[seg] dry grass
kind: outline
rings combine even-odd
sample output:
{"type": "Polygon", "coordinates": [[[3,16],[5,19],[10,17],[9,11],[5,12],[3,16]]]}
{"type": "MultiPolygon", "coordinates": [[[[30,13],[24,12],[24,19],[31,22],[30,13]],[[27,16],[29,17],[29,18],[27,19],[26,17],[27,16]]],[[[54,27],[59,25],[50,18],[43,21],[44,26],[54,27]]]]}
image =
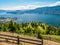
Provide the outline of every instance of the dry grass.
{"type": "MultiPolygon", "coordinates": [[[[47,40],[44,40],[44,45],[60,45],[60,43],[58,43],[51,41],[47,40]]],[[[18,44],[8,43],[4,42],[0,42],[0,45],[16,45],[18,44]]],[[[34,44],[22,43],[22,45],[32,45],[34,44]]]]}
{"type": "MultiPolygon", "coordinates": [[[[60,45],[60,43],[54,42],[49,40],[45,40],[43,41],[44,45],[60,45]]],[[[0,32],[0,34],[4,34],[9,35],[17,36],[18,34],[6,32],[0,32]]],[[[0,42],[0,45],[18,45],[16,44],[4,42],[0,42]]],[[[35,37],[33,37],[25,35],[19,35],[19,36],[27,38],[38,39],[35,37]]],[[[22,45],[34,45],[32,44],[21,42],[22,45]]]]}
{"type": "Polygon", "coordinates": [[[17,45],[15,44],[4,42],[0,42],[0,45],[17,45]]]}
{"type": "Polygon", "coordinates": [[[52,41],[48,40],[44,40],[44,45],[60,45],[60,43],[59,43],[52,41]]]}

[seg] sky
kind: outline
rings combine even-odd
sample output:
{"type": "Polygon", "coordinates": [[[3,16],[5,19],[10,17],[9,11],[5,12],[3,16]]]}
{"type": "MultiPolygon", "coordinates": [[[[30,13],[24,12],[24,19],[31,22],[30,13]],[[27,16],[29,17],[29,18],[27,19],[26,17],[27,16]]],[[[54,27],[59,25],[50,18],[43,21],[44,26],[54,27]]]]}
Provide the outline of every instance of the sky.
{"type": "Polygon", "coordinates": [[[30,9],[34,9],[40,7],[51,6],[60,5],[60,0],[0,0],[0,9],[7,10],[21,10],[30,9]]]}

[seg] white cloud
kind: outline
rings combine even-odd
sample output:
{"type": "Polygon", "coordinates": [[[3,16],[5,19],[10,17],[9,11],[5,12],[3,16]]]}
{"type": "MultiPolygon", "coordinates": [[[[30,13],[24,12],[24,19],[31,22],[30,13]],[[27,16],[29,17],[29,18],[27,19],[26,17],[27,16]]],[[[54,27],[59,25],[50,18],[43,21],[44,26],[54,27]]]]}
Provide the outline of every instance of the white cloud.
{"type": "Polygon", "coordinates": [[[39,5],[34,5],[30,4],[32,5],[28,5],[20,6],[22,5],[13,7],[6,8],[2,8],[0,9],[9,10],[24,10],[28,9],[26,10],[30,9],[34,9],[39,7],[43,7],[39,5]]]}
{"type": "Polygon", "coordinates": [[[60,1],[58,1],[49,5],[47,6],[53,6],[60,5],[60,1]]]}
{"type": "Polygon", "coordinates": [[[34,9],[40,7],[52,6],[60,5],[60,1],[57,1],[57,2],[50,4],[44,3],[40,2],[42,3],[37,2],[33,3],[30,3],[26,5],[21,5],[12,7],[0,8],[0,9],[7,10],[23,10],[34,9]]]}
{"type": "Polygon", "coordinates": [[[22,10],[29,9],[34,9],[41,6],[37,5],[25,5],[23,6],[17,6],[12,8],[14,9],[18,9],[22,10]]]}
{"type": "Polygon", "coordinates": [[[0,8],[0,9],[9,10],[25,10],[28,9],[26,10],[30,9],[34,9],[40,7],[42,7],[46,5],[46,3],[40,2],[33,2],[26,4],[17,6],[11,7],[0,8]]]}

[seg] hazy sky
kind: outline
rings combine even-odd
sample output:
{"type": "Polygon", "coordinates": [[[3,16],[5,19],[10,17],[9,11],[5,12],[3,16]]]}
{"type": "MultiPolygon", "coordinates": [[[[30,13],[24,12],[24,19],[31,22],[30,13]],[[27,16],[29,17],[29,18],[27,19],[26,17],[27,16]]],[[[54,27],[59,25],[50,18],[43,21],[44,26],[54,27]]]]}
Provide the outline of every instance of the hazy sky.
{"type": "Polygon", "coordinates": [[[60,5],[60,0],[0,0],[0,9],[10,10],[13,9],[13,10],[18,9],[22,10],[25,9],[33,9],[39,7],[47,6],[60,5]]]}

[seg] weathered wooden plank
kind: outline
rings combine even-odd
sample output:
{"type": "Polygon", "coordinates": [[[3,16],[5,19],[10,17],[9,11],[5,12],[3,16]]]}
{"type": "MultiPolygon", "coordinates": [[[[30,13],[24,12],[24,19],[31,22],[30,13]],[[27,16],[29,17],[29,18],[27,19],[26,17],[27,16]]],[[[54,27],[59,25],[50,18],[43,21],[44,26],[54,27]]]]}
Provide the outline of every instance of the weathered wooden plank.
{"type": "Polygon", "coordinates": [[[22,40],[19,41],[22,42],[33,44],[42,45],[42,44],[34,42],[30,42],[22,40]]]}
{"type": "Polygon", "coordinates": [[[1,39],[6,39],[15,41],[19,41],[18,40],[9,38],[1,37],[0,38],[1,39]]]}
{"type": "Polygon", "coordinates": [[[26,38],[23,38],[18,36],[14,36],[8,35],[0,34],[0,38],[3,39],[5,39],[5,42],[16,43],[19,45],[21,41],[22,42],[28,43],[32,44],[43,45],[43,39],[38,39],[38,40],[26,38]],[[8,40],[16,41],[17,42],[12,42],[8,40]],[[39,42],[41,43],[36,43],[39,42]],[[5,37],[2,37],[3,36],[5,37]],[[7,37],[9,38],[6,38],[7,37]],[[11,38],[10,39],[10,37],[11,37],[11,38]],[[13,39],[12,40],[12,38],[13,38],[13,39]],[[27,41],[26,42],[26,40],[27,40],[27,41]],[[29,41],[30,41],[30,42],[29,43],[29,41]]]}
{"type": "Polygon", "coordinates": [[[5,36],[15,38],[17,38],[17,36],[6,35],[4,34],[0,34],[0,36],[5,36]]]}
{"type": "Polygon", "coordinates": [[[26,38],[24,38],[20,37],[20,39],[28,40],[32,41],[41,42],[43,40],[41,39],[37,40],[26,38]]]}

